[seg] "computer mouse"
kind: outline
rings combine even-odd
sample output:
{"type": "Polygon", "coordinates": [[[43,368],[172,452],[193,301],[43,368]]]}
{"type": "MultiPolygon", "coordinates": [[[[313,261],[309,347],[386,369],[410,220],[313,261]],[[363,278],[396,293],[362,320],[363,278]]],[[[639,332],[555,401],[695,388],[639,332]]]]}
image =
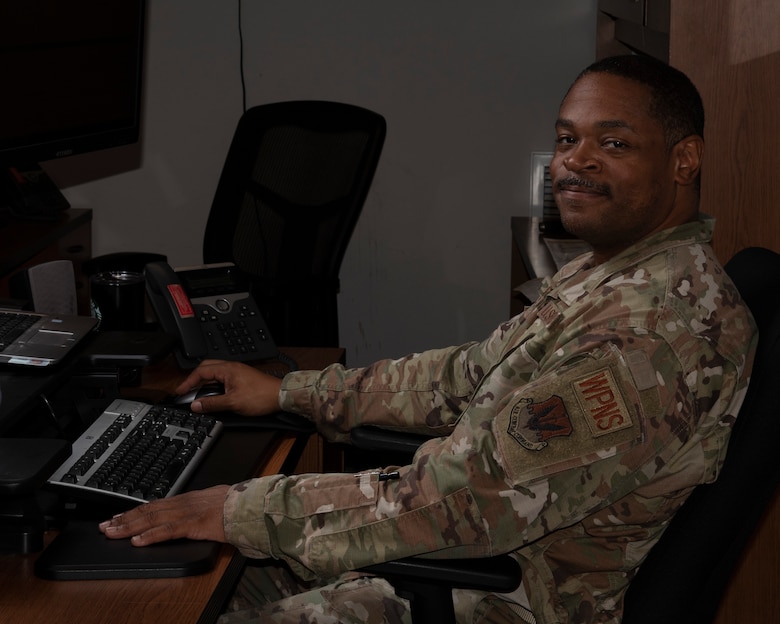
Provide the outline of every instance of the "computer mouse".
{"type": "Polygon", "coordinates": [[[197,399],[224,394],[224,384],[217,382],[211,382],[174,398],[173,403],[177,405],[189,405],[197,399]]]}

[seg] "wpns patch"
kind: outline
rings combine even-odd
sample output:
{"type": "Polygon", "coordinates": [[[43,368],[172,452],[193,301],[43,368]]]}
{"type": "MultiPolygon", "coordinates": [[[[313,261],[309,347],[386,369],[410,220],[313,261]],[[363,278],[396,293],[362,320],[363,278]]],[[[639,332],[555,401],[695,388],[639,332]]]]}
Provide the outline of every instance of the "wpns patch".
{"type": "Polygon", "coordinates": [[[539,402],[535,402],[530,398],[520,399],[511,410],[507,433],[522,446],[529,450],[539,451],[546,447],[550,438],[572,435],[573,426],[562,397],[552,395],[546,400],[539,402]]]}
{"type": "Polygon", "coordinates": [[[575,380],[573,386],[575,396],[582,410],[586,415],[586,421],[594,437],[598,437],[633,426],[629,410],[623,398],[622,394],[611,370],[607,367],[575,380]]]}

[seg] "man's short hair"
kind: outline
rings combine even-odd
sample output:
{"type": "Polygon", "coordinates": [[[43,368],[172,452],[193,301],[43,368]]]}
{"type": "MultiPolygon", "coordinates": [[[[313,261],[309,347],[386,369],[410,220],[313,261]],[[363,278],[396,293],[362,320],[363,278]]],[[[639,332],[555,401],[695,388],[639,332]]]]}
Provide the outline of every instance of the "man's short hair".
{"type": "Polygon", "coordinates": [[[662,124],[667,150],[686,137],[692,135],[704,136],[704,110],[700,94],[689,78],[682,72],[657,59],[644,55],[625,55],[604,58],[595,62],[580,73],[575,83],[583,76],[594,73],[606,73],[636,81],[648,87],[651,93],[649,108],[649,114],[662,124]]]}

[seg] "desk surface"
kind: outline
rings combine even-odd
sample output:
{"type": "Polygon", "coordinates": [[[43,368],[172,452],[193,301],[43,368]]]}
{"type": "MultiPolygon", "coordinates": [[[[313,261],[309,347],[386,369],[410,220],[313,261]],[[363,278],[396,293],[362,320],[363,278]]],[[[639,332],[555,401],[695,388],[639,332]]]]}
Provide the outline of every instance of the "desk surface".
{"type": "MultiPolygon", "coordinates": [[[[37,555],[0,555],[0,622],[23,622],[27,624],[44,624],[74,622],[81,624],[165,624],[213,622],[218,615],[225,599],[241,571],[242,559],[231,546],[225,545],[221,549],[216,565],[209,573],[192,577],[161,579],[69,581],[47,581],[35,576],[33,568],[37,555]]],[[[302,368],[319,369],[343,358],[343,349],[316,349],[290,348],[283,350],[302,368]]],[[[297,439],[294,434],[282,434],[273,451],[262,458],[255,474],[263,475],[280,473],[297,439]]],[[[142,389],[151,393],[169,394],[183,374],[172,370],[169,364],[163,363],[152,368],[144,377],[142,389]]],[[[46,535],[47,542],[53,539],[54,535],[46,535]]]]}

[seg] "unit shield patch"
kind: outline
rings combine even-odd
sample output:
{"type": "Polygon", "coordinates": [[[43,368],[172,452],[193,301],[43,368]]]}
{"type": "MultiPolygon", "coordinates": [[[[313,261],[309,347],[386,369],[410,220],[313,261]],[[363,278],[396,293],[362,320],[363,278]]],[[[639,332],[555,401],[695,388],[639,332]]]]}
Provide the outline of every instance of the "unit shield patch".
{"type": "Polygon", "coordinates": [[[572,432],[572,424],[561,397],[552,395],[549,399],[536,403],[530,399],[521,399],[511,410],[508,432],[516,441],[529,450],[540,450],[547,446],[549,438],[560,436],[569,436],[572,432]]]}

